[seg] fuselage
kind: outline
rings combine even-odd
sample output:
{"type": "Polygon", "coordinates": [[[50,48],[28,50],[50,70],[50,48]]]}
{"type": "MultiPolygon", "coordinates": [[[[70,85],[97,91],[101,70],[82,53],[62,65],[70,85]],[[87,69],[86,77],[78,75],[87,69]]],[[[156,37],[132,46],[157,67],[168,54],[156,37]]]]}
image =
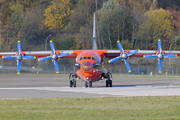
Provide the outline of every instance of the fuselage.
{"type": "Polygon", "coordinates": [[[93,82],[99,80],[101,78],[102,72],[100,68],[100,67],[102,64],[102,59],[99,53],[96,52],[92,50],[87,50],[85,51],[80,53],[76,58],[75,69],[76,67],[76,73],[77,77],[83,80],[84,81],[85,81],[89,80],[93,82]]]}

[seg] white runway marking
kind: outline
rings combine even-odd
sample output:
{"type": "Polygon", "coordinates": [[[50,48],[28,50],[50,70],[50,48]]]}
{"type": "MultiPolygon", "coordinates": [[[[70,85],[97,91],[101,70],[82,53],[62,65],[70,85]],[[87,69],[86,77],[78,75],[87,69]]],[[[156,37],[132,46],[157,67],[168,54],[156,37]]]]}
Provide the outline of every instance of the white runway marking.
{"type": "Polygon", "coordinates": [[[106,88],[106,87],[93,88],[75,87],[77,88],[61,87],[31,87],[13,88],[0,88],[0,90],[38,90],[53,91],[68,92],[72,92],[85,93],[98,94],[102,95],[104,94],[108,95],[121,96],[179,96],[180,94],[180,86],[130,86],[128,87],[110,87],[106,88]]]}

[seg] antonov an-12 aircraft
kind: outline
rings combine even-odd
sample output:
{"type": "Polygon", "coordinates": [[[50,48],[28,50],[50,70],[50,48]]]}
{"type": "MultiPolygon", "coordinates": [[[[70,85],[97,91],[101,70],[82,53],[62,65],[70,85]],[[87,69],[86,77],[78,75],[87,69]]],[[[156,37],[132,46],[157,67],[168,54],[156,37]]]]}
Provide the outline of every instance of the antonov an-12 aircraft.
{"type": "Polygon", "coordinates": [[[55,50],[52,39],[50,42],[51,51],[21,51],[21,44],[19,40],[17,43],[17,52],[0,52],[0,56],[4,59],[15,59],[17,62],[17,74],[20,74],[21,62],[24,59],[34,59],[39,58],[38,61],[42,61],[49,60],[51,59],[54,64],[56,73],[59,73],[58,63],[58,59],[61,58],[75,58],[75,69],[74,73],[70,73],[70,87],[76,87],[76,80],[79,79],[85,81],[85,87],[92,87],[92,82],[96,82],[97,81],[106,79],[106,87],[112,87],[112,79],[111,81],[112,76],[110,72],[106,72],[102,69],[103,63],[104,58],[113,58],[108,61],[110,63],[114,62],[118,60],[122,60],[125,64],[129,73],[131,72],[131,69],[127,59],[129,57],[136,57],[153,58],[157,58],[158,62],[159,69],[159,73],[161,73],[162,69],[162,59],[165,57],[175,57],[180,56],[180,51],[162,51],[161,45],[161,41],[159,38],[158,43],[158,50],[142,50],[140,51],[139,49],[135,50],[124,50],[119,40],[118,39],[117,44],[119,48],[119,50],[101,50],[97,49],[96,38],[96,27],[95,14],[94,12],[93,29],[93,49],[91,50],[55,50]]]}

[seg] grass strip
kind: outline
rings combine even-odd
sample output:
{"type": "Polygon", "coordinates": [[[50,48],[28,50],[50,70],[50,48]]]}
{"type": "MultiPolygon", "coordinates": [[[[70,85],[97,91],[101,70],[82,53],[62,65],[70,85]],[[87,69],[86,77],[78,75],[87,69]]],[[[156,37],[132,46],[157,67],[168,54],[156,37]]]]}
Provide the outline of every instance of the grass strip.
{"type": "Polygon", "coordinates": [[[158,119],[160,120],[165,119],[169,119],[173,120],[176,119],[180,119],[180,96],[169,96],[161,97],[159,96],[155,97],[150,96],[146,97],[111,97],[89,98],[44,98],[22,99],[8,99],[0,100],[0,120],[16,120],[14,119],[23,120],[55,120],[59,119],[68,120],[92,120],[90,119],[102,120],[123,119],[121,120],[138,119],[144,120],[149,119],[158,119]]]}

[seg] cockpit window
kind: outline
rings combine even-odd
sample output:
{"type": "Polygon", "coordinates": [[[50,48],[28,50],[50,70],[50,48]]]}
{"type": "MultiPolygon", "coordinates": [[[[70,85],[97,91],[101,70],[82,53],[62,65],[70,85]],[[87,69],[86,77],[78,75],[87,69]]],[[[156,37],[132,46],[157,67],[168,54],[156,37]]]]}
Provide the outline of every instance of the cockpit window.
{"type": "Polygon", "coordinates": [[[80,57],[79,61],[80,60],[85,59],[90,59],[94,60],[97,59],[93,56],[91,57],[80,57]]]}
{"type": "Polygon", "coordinates": [[[94,59],[96,58],[92,57],[93,60],[96,60],[94,59]]]}

